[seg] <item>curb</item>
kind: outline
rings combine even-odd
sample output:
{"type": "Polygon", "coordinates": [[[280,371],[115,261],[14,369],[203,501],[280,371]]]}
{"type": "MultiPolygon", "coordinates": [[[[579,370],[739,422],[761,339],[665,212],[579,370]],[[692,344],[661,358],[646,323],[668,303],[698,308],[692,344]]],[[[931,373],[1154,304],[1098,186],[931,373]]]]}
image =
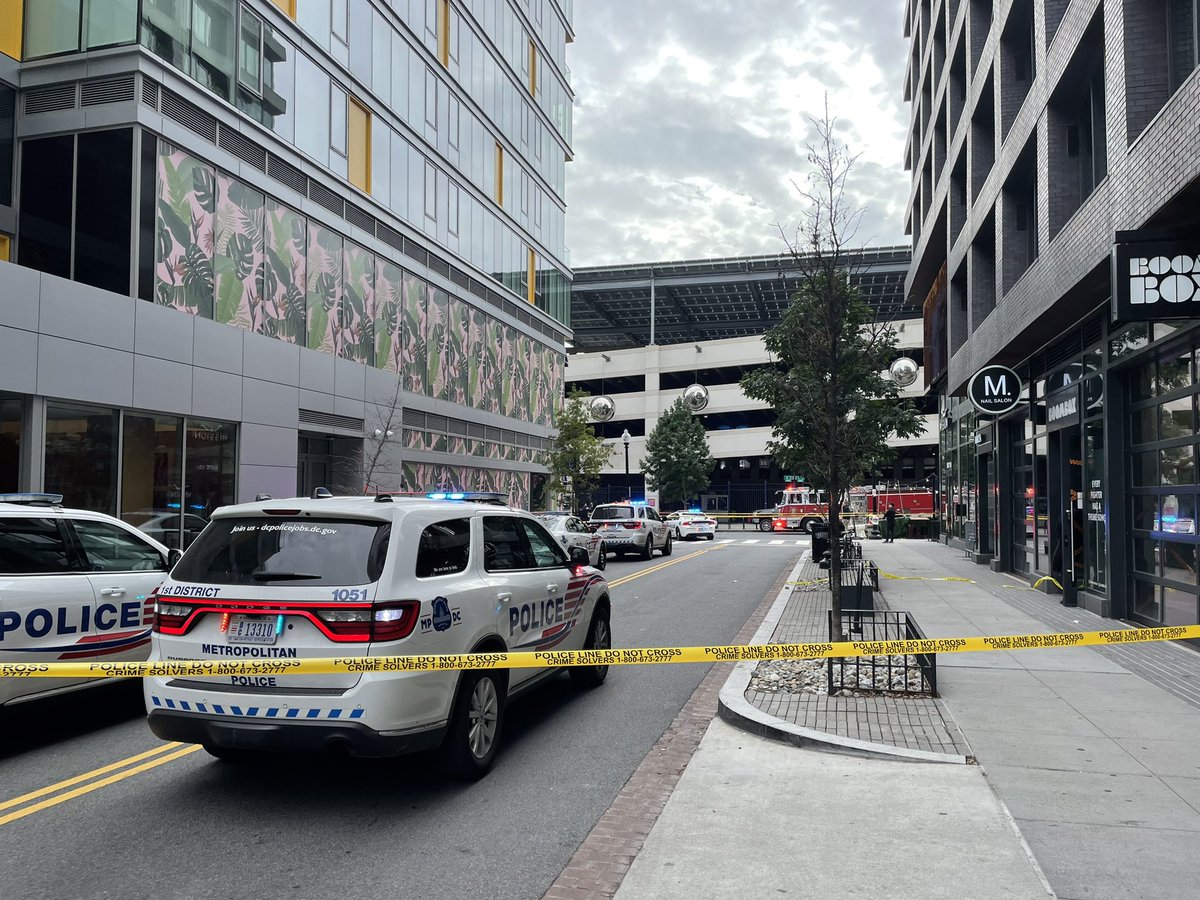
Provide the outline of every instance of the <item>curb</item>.
{"type": "MultiPolygon", "coordinates": [[[[971,762],[966,756],[909,749],[843,737],[795,725],[764,712],[745,699],[745,692],[758,665],[758,661],[741,661],[736,664],[732,673],[720,690],[718,700],[718,715],[725,722],[740,729],[769,739],[802,747],[868,758],[884,758],[903,761],[967,765],[971,762]]],[[[763,645],[769,643],[782,616],[791,594],[790,586],[784,585],[749,645],[763,645]]],[[[802,566],[810,554],[806,550],[788,577],[789,582],[797,581],[802,566]]]]}

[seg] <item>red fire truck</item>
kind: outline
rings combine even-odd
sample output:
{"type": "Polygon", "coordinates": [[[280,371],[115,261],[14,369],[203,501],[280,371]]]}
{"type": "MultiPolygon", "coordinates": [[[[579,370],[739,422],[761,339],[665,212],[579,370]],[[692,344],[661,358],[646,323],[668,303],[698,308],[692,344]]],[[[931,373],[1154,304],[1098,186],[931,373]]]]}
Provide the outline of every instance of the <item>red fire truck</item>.
{"type": "Polygon", "coordinates": [[[827,522],[828,496],[826,491],[819,491],[807,486],[790,484],[784,490],[776,492],[776,502],[770,522],[770,529],[763,528],[762,530],[798,530],[809,533],[814,525],[827,522]]]}
{"type": "Polygon", "coordinates": [[[848,501],[848,509],[859,522],[864,520],[869,534],[878,527],[880,521],[890,505],[894,505],[898,516],[902,516],[912,520],[929,519],[933,517],[935,509],[935,500],[933,492],[927,489],[872,485],[851,488],[848,501]]]}

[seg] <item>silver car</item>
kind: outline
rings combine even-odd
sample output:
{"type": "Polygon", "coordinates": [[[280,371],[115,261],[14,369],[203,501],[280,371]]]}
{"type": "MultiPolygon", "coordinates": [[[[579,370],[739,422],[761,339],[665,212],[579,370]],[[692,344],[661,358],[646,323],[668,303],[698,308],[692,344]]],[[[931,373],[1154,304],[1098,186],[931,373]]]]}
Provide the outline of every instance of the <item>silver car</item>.
{"type": "Polygon", "coordinates": [[[604,570],[607,563],[607,549],[600,534],[596,533],[585,523],[575,516],[558,514],[538,514],[539,520],[550,533],[569,551],[571,547],[581,547],[589,553],[589,564],[600,570],[604,570]]]}
{"type": "Polygon", "coordinates": [[[672,528],[661,519],[654,508],[638,503],[624,503],[600,504],[592,510],[589,524],[596,529],[603,540],[607,549],[621,556],[630,553],[637,553],[644,559],[650,559],[655,550],[660,550],[663,557],[672,555],[672,528]]]}

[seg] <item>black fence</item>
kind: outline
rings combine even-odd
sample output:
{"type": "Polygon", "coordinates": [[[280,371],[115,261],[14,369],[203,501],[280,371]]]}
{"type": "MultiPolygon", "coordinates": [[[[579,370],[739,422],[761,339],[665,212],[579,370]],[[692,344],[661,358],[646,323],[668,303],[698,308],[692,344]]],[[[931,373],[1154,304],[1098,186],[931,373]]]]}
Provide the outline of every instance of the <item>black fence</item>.
{"type": "MultiPolygon", "coordinates": [[[[828,691],[831,695],[842,689],[880,691],[889,693],[937,695],[936,653],[896,656],[864,656],[827,660],[828,691]]],[[[841,633],[854,641],[925,640],[925,635],[908,612],[868,609],[849,609],[844,607],[841,611],[841,629],[837,629],[833,611],[828,612],[830,641],[835,641],[841,633]]]]}

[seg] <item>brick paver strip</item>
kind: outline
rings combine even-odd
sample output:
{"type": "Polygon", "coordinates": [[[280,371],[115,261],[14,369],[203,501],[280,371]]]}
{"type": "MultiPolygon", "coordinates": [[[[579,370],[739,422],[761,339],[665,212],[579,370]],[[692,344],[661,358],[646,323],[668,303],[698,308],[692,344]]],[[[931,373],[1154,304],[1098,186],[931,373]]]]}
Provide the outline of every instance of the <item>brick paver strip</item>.
{"type": "MultiPolygon", "coordinates": [[[[713,666],[654,747],[650,751],[544,895],[542,900],[609,900],[614,896],[630,865],[639,852],[716,713],[719,691],[732,672],[734,663],[718,663],[713,666]]],[[[770,609],[795,564],[793,559],[733,640],[735,645],[748,644],[770,609]]]]}

